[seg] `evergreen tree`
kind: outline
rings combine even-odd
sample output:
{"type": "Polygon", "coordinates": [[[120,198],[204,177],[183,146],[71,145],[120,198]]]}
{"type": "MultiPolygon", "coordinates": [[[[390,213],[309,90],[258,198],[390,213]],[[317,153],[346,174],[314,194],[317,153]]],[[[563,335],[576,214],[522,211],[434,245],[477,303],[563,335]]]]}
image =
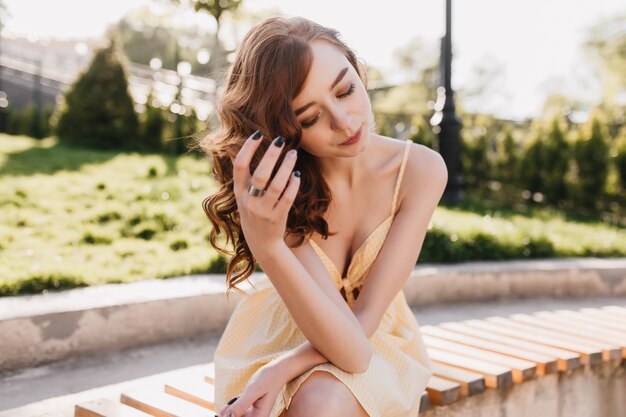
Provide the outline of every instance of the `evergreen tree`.
{"type": "Polygon", "coordinates": [[[542,155],[543,159],[541,173],[543,193],[545,194],[546,201],[554,204],[563,201],[567,198],[567,187],[565,179],[569,167],[570,155],[570,150],[560,123],[559,119],[554,118],[545,140],[542,155]]]}
{"type": "Polygon", "coordinates": [[[588,208],[595,208],[597,201],[601,200],[604,192],[608,173],[609,149],[602,123],[597,115],[590,117],[590,121],[579,135],[578,139],[575,144],[575,150],[574,155],[578,173],[578,181],[575,187],[577,192],[576,199],[578,203],[588,208]]]}
{"type": "Polygon", "coordinates": [[[621,185],[623,191],[626,192],[626,125],[621,130],[619,135],[615,142],[616,153],[615,162],[617,170],[621,185]]]}
{"type": "Polygon", "coordinates": [[[144,149],[152,151],[158,151],[162,150],[162,143],[164,128],[164,119],[163,110],[152,105],[153,98],[152,94],[150,94],[147,101],[145,114],[143,114],[143,122],[141,126],[141,136],[144,149]]]}
{"type": "Polygon", "coordinates": [[[489,140],[487,134],[482,134],[472,140],[466,140],[464,137],[461,144],[462,152],[461,157],[464,169],[464,173],[467,177],[469,183],[477,185],[483,183],[491,178],[491,174],[492,168],[489,156],[489,140]]]}
{"type": "Polygon", "coordinates": [[[541,175],[543,168],[543,160],[542,156],[543,152],[543,144],[541,140],[542,131],[540,129],[534,133],[533,133],[526,146],[525,151],[519,162],[516,176],[519,180],[521,186],[532,192],[537,192],[542,191],[542,180],[541,175]]]}
{"type": "Polygon", "coordinates": [[[128,91],[128,84],[123,66],[116,50],[115,44],[112,40],[109,46],[96,52],[90,66],[71,87],[65,96],[65,103],[59,110],[58,122],[56,126],[56,133],[63,142],[101,149],[140,149],[139,123],[137,115],[134,110],[134,105],[128,91]]]}
{"type": "Polygon", "coordinates": [[[517,145],[510,130],[506,129],[504,133],[504,139],[497,144],[497,156],[498,154],[496,165],[499,179],[504,182],[509,184],[513,184],[516,182],[515,173],[515,167],[517,166],[519,158],[518,154],[517,145]]]}

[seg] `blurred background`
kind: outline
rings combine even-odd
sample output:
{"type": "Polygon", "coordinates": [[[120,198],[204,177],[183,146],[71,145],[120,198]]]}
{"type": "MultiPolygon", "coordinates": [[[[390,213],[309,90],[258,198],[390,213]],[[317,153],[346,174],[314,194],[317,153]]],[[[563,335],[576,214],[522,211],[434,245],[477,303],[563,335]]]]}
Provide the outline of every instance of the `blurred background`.
{"type": "MultiPolygon", "coordinates": [[[[0,297],[109,282],[122,282],[208,272],[223,272],[226,260],[208,245],[209,225],[200,204],[214,189],[208,158],[192,147],[195,138],[218,126],[214,104],[224,85],[224,75],[244,34],[262,19],[277,15],[300,15],[338,30],[368,67],[368,88],[381,134],[440,149],[437,102],[443,85],[441,44],[446,30],[444,1],[413,2],[392,0],[381,3],[275,0],[111,0],[107,2],[0,0],[0,297]]],[[[443,201],[433,217],[419,262],[444,262],[584,256],[611,257],[626,256],[626,7],[620,0],[499,2],[492,0],[453,3],[451,82],[459,125],[458,198],[443,201]]]]}

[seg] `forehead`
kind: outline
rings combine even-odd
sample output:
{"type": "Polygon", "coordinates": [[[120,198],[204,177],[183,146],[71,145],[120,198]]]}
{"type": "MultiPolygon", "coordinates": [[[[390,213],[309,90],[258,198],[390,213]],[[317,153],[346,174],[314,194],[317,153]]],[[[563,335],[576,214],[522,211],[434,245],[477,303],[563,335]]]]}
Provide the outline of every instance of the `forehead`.
{"type": "Polygon", "coordinates": [[[294,104],[299,103],[301,99],[305,99],[316,92],[327,92],[336,78],[338,74],[343,68],[348,67],[349,73],[353,68],[342,51],[334,45],[325,41],[317,40],[311,42],[312,56],[312,64],[301,92],[294,100],[294,104]]]}

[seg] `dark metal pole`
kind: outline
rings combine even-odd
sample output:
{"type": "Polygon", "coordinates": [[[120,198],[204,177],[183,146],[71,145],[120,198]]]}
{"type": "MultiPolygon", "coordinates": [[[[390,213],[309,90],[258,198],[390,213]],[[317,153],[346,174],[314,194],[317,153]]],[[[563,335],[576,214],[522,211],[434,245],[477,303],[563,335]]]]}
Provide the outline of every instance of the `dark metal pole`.
{"type": "Polygon", "coordinates": [[[452,57],[451,24],[451,0],[446,0],[446,33],[442,41],[442,53],[440,86],[437,91],[438,95],[435,107],[436,112],[431,119],[433,130],[438,136],[438,149],[446,163],[448,170],[448,183],[442,198],[446,202],[454,204],[464,200],[464,179],[460,170],[460,157],[461,147],[460,130],[462,126],[462,122],[455,112],[454,93],[451,87],[451,65],[452,57]]]}

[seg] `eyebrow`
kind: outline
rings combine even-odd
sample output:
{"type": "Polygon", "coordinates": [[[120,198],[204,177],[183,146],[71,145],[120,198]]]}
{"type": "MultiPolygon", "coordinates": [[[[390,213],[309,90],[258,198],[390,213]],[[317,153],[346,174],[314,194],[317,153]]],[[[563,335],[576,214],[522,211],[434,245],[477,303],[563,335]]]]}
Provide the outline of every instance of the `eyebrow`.
{"type": "MultiPolygon", "coordinates": [[[[349,68],[345,66],[345,68],[341,70],[329,89],[330,91],[340,82],[347,72],[349,68]]],[[[309,103],[301,107],[295,111],[295,115],[297,116],[302,113],[316,102],[309,102],[309,103]]]]}

